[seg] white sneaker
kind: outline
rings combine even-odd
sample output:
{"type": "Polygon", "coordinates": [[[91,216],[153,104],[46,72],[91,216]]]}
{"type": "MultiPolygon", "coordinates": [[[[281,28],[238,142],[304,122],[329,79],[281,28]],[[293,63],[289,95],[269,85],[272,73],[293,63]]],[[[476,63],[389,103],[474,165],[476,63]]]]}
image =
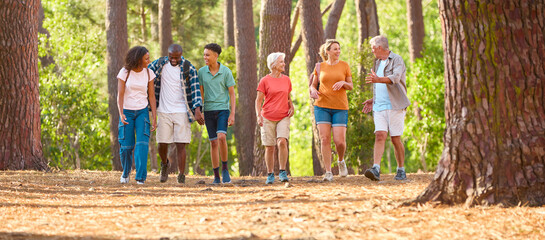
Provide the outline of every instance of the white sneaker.
{"type": "Polygon", "coordinates": [[[344,160],[342,161],[338,161],[339,171],[339,175],[342,177],[346,177],[348,175],[348,171],[346,166],[346,162],[344,160]]]}
{"type": "Polygon", "coordinates": [[[326,181],[332,182],[330,181],[333,181],[333,176],[332,172],[326,172],[323,179],[324,183],[326,181]]]}
{"type": "Polygon", "coordinates": [[[146,182],[142,181],[137,181],[136,180],[137,184],[142,185],[146,182]]]}
{"type": "Polygon", "coordinates": [[[129,183],[129,177],[125,178],[121,177],[120,179],[120,183],[123,184],[129,183]]]}

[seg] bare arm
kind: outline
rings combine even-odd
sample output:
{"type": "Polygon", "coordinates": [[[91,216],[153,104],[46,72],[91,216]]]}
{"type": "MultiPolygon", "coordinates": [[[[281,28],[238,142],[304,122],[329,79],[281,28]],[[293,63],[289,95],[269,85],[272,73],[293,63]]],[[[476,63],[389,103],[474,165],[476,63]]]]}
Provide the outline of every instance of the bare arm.
{"type": "Polygon", "coordinates": [[[292,117],[294,114],[294,108],[293,103],[291,97],[291,95],[288,95],[288,99],[290,107],[290,108],[288,112],[289,115],[287,116],[292,117]]]}
{"type": "Polygon", "coordinates": [[[316,99],[319,97],[320,93],[317,89],[319,79],[318,79],[317,75],[313,74],[315,73],[313,72],[310,77],[312,78],[311,83],[309,87],[309,89],[310,97],[316,99]]]}
{"type": "Polygon", "coordinates": [[[350,75],[350,77],[346,77],[345,81],[340,81],[334,84],[332,88],[335,90],[335,91],[340,89],[343,88],[347,90],[351,90],[353,89],[353,85],[352,78],[350,75]]]}
{"type": "Polygon", "coordinates": [[[122,80],[118,78],[118,94],[117,99],[119,115],[121,122],[126,125],[127,124],[125,116],[123,112],[124,101],[125,87],[125,82],[122,80]]]}
{"type": "Polygon", "coordinates": [[[148,82],[148,97],[150,104],[152,115],[152,126],[151,131],[155,131],[156,127],[157,127],[156,108],[156,102],[154,88],[154,82],[153,80],[148,82]]]}
{"type": "Polygon", "coordinates": [[[258,126],[263,126],[263,118],[261,114],[263,101],[264,101],[264,93],[260,91],[257,91],[257,96],[255,102],[255,107],[257,122],[260,125],[258,126]]]}
{"type": "Polygon", "coordinates": [[[230,115],[228,121],[228,125],[231,126],[235,123],[235,119],[236,101],[234,87],[235,86],[228,87],[230,99],[231,109],[230,115]]]}

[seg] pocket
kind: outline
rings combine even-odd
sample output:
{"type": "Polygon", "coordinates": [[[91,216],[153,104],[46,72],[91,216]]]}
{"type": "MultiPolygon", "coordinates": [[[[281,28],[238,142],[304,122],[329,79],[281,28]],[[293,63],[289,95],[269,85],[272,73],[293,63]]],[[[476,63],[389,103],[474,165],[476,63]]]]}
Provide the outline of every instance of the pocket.
{"type": "Polygon", "coordinates": [[[150,125],[151,125],[149,120],[147,119],[145,119],[144,130],[144,135],[146,135],[149,139],[150,135],[150,125]]]}
{"type": "Polygon", "coordinates": [[[124,140],[125,138],[125,125],[120,121],[118,128],[118,140],[124,140]]]}

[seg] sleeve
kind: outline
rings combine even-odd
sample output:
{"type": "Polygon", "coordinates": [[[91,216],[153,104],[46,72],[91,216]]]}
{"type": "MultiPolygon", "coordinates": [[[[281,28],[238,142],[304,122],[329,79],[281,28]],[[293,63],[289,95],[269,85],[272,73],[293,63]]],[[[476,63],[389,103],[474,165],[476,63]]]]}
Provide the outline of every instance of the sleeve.
{"type": "Polygon", "coordinates": [[[287,79],[288,77],[289,89],[289,93],[293,92],[292,91],[292,85],[291,80],[288,76],[287,79]]]}
{"type": "Polygon", "coordinates": [[[352,77],[352,76],[349,64],[347,62],[346,64],[346,74],[345,72],[346,77],[352,77]]]}
{"type": "Polygon", "coordinates": [[[266,94],[265,77],[261,79],[258,85],[257,90],[258,91],[262,92],[262,93],[266,94]]]}
{"type": "Polygon", "coordinates": [[[149,82],[154,81],[155,77],[156,79],[156,73],[155,75],[154,71],[149,71],[149,82]]]}
{"type": "Polygon", "coordinates": [[[117,78],[123,80],[121,81],[126,81],[126,79],[128,71],[123,67],[119,72],[117,76],[117,78]]]}
{"type": "Polygon", "coordinates": [[[197,75],[200,86],[201,85],[203,84],[202,81],[202,69],[200,69],[197,71],[197,75]]]}
{"type": "Polygon", "coordinates": [[[161,58],[154,60],[153,62],[148,65],[148,69],[152,70],[156,75],[156,73],[159,67],[159,61],[161,58]]]}
{"type": "Polygon", "coordinates": [[[190,66],[190,73],[189,71],[190,77],[190,83],[192,103],[192,109],[195,109],[202,106],[202,97],[200,89],[200,84],[197,70],[195,68],[191,63],[190,66]]]}
{"type": "Polygon", "coordinates": [[[405,65],[401,57],[397,57],[391,60],[393,60],[393,70],[391,74],[386,76],[387,77],[393,82],[390,84],[396,84],[400,83],[402,75],[405,74],[405,65]]]}
{"type": "Polygon", "coordinates": [[[226,69],[229,70],[225,72],[227,72],[225,80],[226,81],[225,84],[227,87],[231,87],[236,85],[234,78],[230,69],[226,69]]]}

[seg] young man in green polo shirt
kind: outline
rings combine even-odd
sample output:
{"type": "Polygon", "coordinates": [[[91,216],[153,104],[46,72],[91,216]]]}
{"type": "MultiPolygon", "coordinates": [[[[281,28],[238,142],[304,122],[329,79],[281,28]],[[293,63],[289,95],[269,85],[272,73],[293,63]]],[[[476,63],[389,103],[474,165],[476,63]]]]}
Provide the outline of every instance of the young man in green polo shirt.
{"type": "Polygon", "coordinates": [[[209,43],[204,48],[204,58],[206,66],[199,69],[198,73],[198,77],[204,102],[204,112],[205,124],[208,132],[210,143],[210,150],[214,174],[214,179],[213,184],[220,184],[219,165],[219,159],[221,156],[222,164],[222,183],[230,183],[231,181],[227,165],[228,149],[226,138],[227,127],[233,125],[235,121],[235,113],[236,101],[234,88],[235,82],[231,70],[217,61],[219,54],[221,54],[221,47],[215,43],[209,43]]]}

